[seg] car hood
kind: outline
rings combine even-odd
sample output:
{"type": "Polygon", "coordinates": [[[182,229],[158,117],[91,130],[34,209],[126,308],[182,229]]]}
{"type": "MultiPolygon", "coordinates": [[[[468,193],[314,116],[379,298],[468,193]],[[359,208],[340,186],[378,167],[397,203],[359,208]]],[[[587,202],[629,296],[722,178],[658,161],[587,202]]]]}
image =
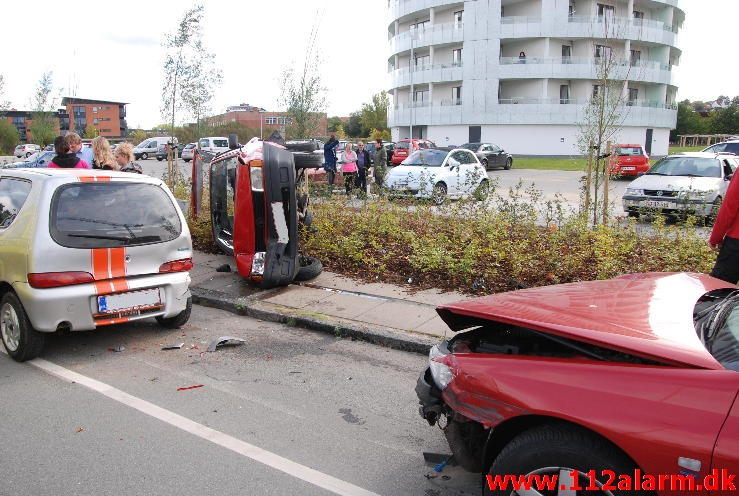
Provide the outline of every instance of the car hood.
{"type": "Polygon", "coordinates": [[[709,369],[723,369],[700,341],[695,330],[692,316],[695,304],[704,293],[721,288],[736,288],[736,286],[703,274],[689,273],[650,273],[625,276],[609,280],[574,283],[520,290],[438,307],[437,312],[454,332],[480,325],[478,319],[499,321],[596,345],[668,364],[709,369]]]}
{"type": "Polygon", "coordinates": [[[637,189],[660,190],[683,190],[706,191],[715,190],[719,187],[723,180],[721,178],[705,177],[668,176],[650,175],[644,175],[631,182],[627,187],[637,189]]]}

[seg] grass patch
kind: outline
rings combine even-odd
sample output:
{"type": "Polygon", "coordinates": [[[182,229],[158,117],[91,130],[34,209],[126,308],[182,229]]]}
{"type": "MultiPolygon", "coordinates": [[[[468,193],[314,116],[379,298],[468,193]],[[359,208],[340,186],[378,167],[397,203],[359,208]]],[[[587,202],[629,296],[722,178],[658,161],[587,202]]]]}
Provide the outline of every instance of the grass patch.
{"type": "Polygon", "coordinates": [[[549,170],[576,171],[585,171],[587,166],[587,159],[581,158],[514,158],[513,168],[518,169],[549,170]]]}
{"type": "Polygon", "coordinates": [[[671,154],[683,152],[699,152],[707,147],[702,146],[692,147],[680,147],[676,146],[674,147],[669,147],[669,154],[671,154]]]}

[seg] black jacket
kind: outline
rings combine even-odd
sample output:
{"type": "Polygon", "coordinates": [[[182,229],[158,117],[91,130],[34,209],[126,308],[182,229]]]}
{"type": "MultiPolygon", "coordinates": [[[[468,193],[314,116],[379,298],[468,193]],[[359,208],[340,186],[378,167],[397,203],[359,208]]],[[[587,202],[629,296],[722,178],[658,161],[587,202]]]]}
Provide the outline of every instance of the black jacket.
{"type": "MultiPolygon", "coordinates": [[[[361,152],[362,153],[364,154],[364,169],[368,169],[372,166],[370,154],[366,149],[361,152]]],[[[359,168],[359,163],[357,160],[357,165],[359,168]]],[[[357,150],[357,154],[361,153],[358,151],[357,150]]]]}

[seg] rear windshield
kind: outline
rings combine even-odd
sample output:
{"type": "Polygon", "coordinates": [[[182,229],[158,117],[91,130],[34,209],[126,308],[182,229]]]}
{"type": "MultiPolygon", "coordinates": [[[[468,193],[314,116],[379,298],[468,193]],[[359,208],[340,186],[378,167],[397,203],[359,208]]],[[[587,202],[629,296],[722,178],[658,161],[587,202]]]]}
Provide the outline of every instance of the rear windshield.
{"type": "Polygon", "coordinates": [[[409,147],[409,142],[400,142],[395,145],[396,150],[397,149],[408,149],[409,147]]]}
{"type": "Polygon", "coordinates": [[[622,147],[616,149],[616,154],[620,156],[637,156],[642,155],[642,150],[638,147],[622,147]]]}
{"type": "Polygon", "coordinates": [[[220,139],[213,139],[214,147],[228,148],[228,140],[220,139]]]}
{"type": "Polygon", "coordinates": [[[178,212],[167,193],[160,186],[149,184],[121,182],[108,182],[106,183],[77,183],[65,185],[57,189],[52,200],[50,230],[53,239],[62,246],[73,248],[104,248],[143,245],[170,241],[179,237],[182,228],[178,212]]]}

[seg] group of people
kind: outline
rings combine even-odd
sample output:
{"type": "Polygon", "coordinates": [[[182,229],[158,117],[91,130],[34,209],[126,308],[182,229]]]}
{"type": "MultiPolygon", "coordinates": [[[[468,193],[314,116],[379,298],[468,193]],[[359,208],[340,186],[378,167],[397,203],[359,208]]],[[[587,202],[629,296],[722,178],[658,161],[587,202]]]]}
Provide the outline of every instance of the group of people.
{"type": "Polygon", "coordinates": [[[119,144],[113,152],[109,142],[105,137],[99,136],[93,139],[90,147],[84,146],[80,137],[77,133],[72,132],[62,136],[57,136],[54,141],[54,149],[56,154],[46,167],[53,168],[71,168],[112,170],[143,174],[141,166],[134,161],[133,146],[129,143],[119,144]]]}
{"type": "MultiPolygon", "coordinates": [[[[367,151],[364,142],[359,142],[355,152],[351,143],[347,143],[341,158],[341,171],[344,177],[344,182],[347,195],[351,194],[352,190],[356,188],[361,192],[367,192],[367,177],[371,168],[374,181],[380,189],[383,185],[388,166],[387,153],[383,145],[382,139],[377,139],[372,155],[367,151]]],[[[324,169],[327,174],[327,180],[330,185],[334,184],[338,161],[336,150],[339,146],[339,142],[334,135],[324,144],[324,158],[325,162],[324,169]]]]}

